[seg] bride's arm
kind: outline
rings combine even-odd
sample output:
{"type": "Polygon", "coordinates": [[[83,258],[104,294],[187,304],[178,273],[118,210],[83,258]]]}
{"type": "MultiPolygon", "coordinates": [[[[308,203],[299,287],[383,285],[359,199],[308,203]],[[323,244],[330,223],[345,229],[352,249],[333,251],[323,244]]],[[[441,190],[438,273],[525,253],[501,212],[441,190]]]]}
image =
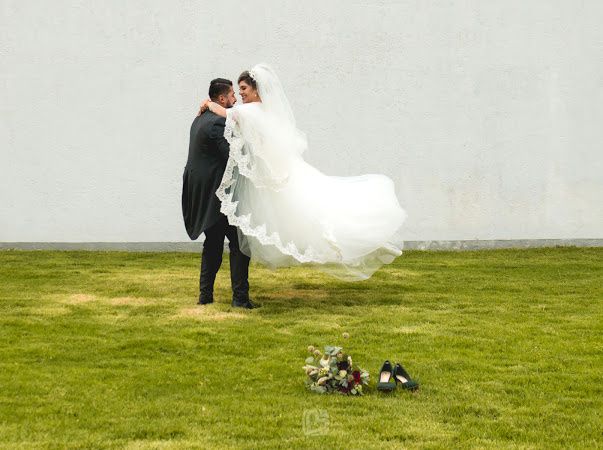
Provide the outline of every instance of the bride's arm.
{"type": "Polygon", "coordinates": [[[222,117],[226,118],[227,114],[226,113],[226,109],[217,103],[210,100],[207,104],[208,109],[212,112],[222,117]]]}
{"type": "Polygon", "coordinates": [[[209,99],[207,99],[202,102],[200,109],[197,115],[198,116],[202,114],[207,110],[209,110],[222,117],[226,118],[226,109],[224,108],[220,105],[214,102],[209,99]]]}

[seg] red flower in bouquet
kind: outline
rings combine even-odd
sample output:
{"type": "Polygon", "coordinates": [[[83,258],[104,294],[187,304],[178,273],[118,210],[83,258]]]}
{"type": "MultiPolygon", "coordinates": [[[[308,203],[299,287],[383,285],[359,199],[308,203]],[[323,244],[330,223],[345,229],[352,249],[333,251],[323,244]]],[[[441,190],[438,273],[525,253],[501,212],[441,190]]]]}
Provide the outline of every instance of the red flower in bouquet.
{"type": "Polygon", "coordinates": [[[349,383],[347,386],[339,386],[338,390],[343,393],[346,394],[347,394],[351,391],[352,387],[349,383]]]}

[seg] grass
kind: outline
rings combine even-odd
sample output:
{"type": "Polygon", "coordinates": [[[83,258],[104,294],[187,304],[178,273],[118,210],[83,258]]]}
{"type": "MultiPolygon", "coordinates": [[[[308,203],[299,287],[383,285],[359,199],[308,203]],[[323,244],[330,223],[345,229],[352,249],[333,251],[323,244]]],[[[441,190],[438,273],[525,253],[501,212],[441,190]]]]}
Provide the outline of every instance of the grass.
{"type": "Polygon", "coordinates": [[[57,448],[384,448],[593,448],[602,447],[602,352],[603,248],[563,248],[445,252],[409,251],[365,282],[345,283],[304,267],[273,272],[252,264],[250,280],[252,298],[264,307],[254,310],[231,309],[227,258],[217,279],[216,304],[197,307],[199,254],[169,253],[1,251],[0,259],[0,448],[57,448]],[[309,344],[321,347],[328,344],[343,345],[372,376],[371,385],[364,397],[322,396],[305,390],[303,366],[309,344]],[[373,388],[383,360],[400,361],[422,385],[417,395],[401,391],[385,396],[373,388]],[[341,337],[344,330],[352,335],[347,341],[341,337]]]}

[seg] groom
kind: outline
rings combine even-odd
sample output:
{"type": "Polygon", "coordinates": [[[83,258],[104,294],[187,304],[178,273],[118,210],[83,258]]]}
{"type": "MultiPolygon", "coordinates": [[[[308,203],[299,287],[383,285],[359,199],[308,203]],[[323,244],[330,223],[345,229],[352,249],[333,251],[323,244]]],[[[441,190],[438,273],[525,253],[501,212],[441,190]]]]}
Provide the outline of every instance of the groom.
{"type": "MultiPolygon", "coordinates": [[[[232,306],[250,309],[259,307],[249,299],[248,269],[250,258],[240,251],[236,227],[229,224],[226,216],[220,212],[220,202],[215,193],[221,182],[229,154],[229,145],[224,136],[225,119],[207,110],[195,118],[191,126],[188,158],[183,175],[182,206],[183,217],[187,233],[192,240],[196,240],[201,233],[205,234],[201,260],[199,305],[214,303],[213,292],[216,275],[221,265],[225,236],[229,240],[232,293],[232,306]]],[[[232,81],[218,77],[210,82],[209,95],[211,100],[226,108],[231,108],[236,102],[232,81]]]]}

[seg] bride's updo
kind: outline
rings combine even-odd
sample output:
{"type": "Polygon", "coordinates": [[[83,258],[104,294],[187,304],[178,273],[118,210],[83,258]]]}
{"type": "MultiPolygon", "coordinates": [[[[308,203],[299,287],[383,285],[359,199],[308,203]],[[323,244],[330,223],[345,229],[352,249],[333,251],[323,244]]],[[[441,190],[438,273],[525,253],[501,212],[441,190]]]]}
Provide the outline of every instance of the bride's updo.
{"type": "Polygon", "coordinates": [[[238,79],[237,83],[239,83],[243,81],[250,86],[255,90],[257,90],[257,84],[255,80],[251,77],[250,73],[247,69],[246,71],[242,72],[238,79]]]}

